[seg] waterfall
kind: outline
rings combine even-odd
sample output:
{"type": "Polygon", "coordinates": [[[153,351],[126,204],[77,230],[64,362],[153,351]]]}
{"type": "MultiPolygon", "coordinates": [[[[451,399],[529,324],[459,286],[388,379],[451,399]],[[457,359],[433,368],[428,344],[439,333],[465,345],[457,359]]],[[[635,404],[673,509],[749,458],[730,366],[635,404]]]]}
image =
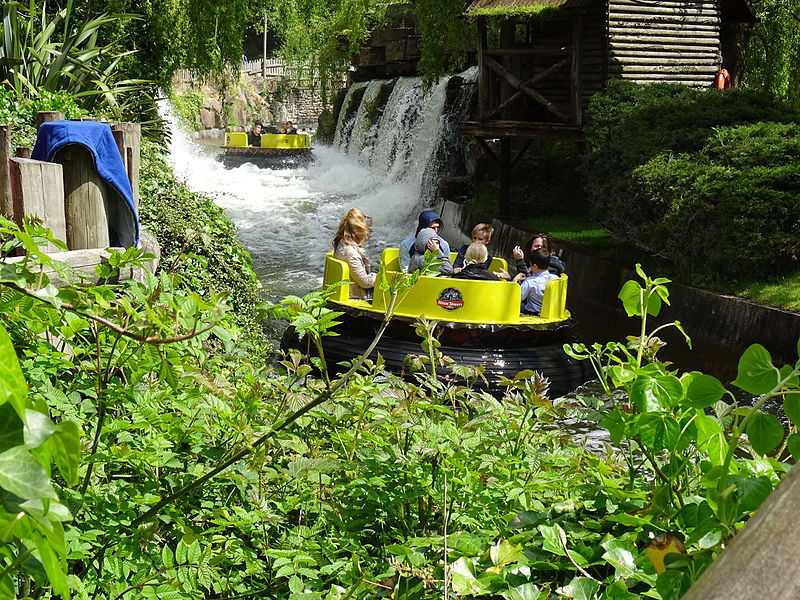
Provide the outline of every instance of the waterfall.
{"type": "Polygon", "coordinates": [[[341,110],[333,144],[368,167],[388,183],[399,182],[414,187],[421,205],[430,205],[435,197],[438,182],[443,176],[454,175],[463,161],[457,160],[462,145],[455,131],[456,124],[469,118],[472,106],[477,69],[473,67],[457,76],[459,82],[465,83],[452,99],[448,100],[448,85],[451,78],[444,78],[426,90],[420,77],[398,78],[383,107],[376,106],[381,90],[392,83],[381,79],[355,85],[349,89],[341,110]],[[356,108],[352,102],[360,96],[361,100],[356,108]]]}

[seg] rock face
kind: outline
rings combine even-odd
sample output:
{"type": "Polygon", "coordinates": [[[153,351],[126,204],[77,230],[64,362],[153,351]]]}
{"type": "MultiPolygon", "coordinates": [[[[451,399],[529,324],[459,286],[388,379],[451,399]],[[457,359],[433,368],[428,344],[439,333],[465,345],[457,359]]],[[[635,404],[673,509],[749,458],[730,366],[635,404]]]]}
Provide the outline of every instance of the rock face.
{"type": "Polygon", "coordinates": [[[198,94],[203,97],[202,106],[197,113],[197,121],[202,130],[215,130],[222,129],[243,131],[248,129],[253,122],[260,121],[265,124],[275,124],[279,126],[287,120],[293,121],[296,126],[305,129],[316,129],[318,117],[326,108],[330,111],[330,106],[324,104],[319,90],[305,87],[295,87],[288,78],[281,76],[262,77],[242,74],[235,85],[229,85],[224,91],[218,86],[211,83],[197,83],[188,78],[176,78],[173,82],[173,92],[178,96],[190,93],[198,94]]]}

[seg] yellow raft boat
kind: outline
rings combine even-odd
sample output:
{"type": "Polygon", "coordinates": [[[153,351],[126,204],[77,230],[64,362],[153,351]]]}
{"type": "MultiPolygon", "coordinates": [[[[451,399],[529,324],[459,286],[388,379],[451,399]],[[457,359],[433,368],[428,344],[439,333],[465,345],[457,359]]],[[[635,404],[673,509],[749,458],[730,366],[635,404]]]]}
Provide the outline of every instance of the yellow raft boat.
{"type": "MultiPolygon", "coordinates": [[[[521,289],[518,284],[506,281],[489,281],[427,276],[420,277],[414,287],[399,296],[395,306],[394,318],[376,349],[383,357],[388,368],[403,373],[407,354],[421,354],[420,340],[414,331],[413,323],[421,315],[438,322],[436,331],[443,353],[461,365],[484,366],[487,382],[477,386],[493,393],[503,393],[500,376],[509,378],[526,369],[537,371],[549,379],[552,397],[570,392],[591,378],[590,368],[585,362],[572,359],[563,352],[563,343],[576,340],[572,332],[575,323],[566,307],[568,276],[563,275],[547,284],[540,316],[520,315],[521,289]]],[[[336,289],[330,301],[332,309],[344,312],[336,329],[338,335],[323,338],[326,360],[333,364],[353,358],[366,350],[385,315],[390,297],[376,285],[372,301],[350,299],[348,282],[336,289]]],[[[349,265],[327,253],[323,281],[324,286],[349,280],[349,265]]],[[[398,248],[383,250],[378,278],[399,271],[398,248]]],[[[489,270],[508,269],[505,259],[495,258],[489,270]]],[[[443,368],[439,374],[443,379],[453,375],[443,368]]]]}
{"type": "Polygon", "coordinates": [[[233,168],[249,162],[261,167],[280,168],[302,166],[313,160],[313,152],[309,135],[305,133],[291,134],[273,134],[265,133],[260,136],[260,146],[248,146],[248,134],[244,132],[231,132],[226,134],[225,144],[220,159],[226,167],[233,168]]]}

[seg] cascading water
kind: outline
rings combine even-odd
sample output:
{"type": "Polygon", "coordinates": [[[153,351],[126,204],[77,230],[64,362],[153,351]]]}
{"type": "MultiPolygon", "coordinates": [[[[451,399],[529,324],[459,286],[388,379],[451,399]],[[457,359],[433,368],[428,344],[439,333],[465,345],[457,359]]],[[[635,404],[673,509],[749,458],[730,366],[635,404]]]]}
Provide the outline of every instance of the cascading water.
{"type": "MultiPolygon", "coordinates": [[[[337,145],[330,147],[312,143],[316,160],[306,167],[291,169],[262,169],[248,163],[234,169],[226,169],[213,156],[219,150],[197,145],[176,126],[168,105],[162,104],[162,114],[172,129],[171,159],[176,172],[185,178],[191,190],[210,194],[237,226],[241,240],[252,256],[254,267],[269,297],[274,299],[289,294],[301,294],[320,286],[324,256],[331,248],[331,242],[341,217],[353,206],[374,217],[374,233],[366,248],[375,263],[382,248],[397,244],[415,228],[417,212],[430,204],[430,195],[422,190],[423,181],[438,178],[430,164],[442,145],[452,145],[446,123],[463,120],[467,115],[444,115],[446,79],[424,93],[419,78],[407,78],[396,81],[380,119],[367,128],[369,110],[375,111],[380,90],[391,82],[370,82],[351,87],[345,100],[336,134],[337,145]],[[358,107],[347,108],[356,94],[360,99],[358,107]]],[[[461,240],[457,232],[449,232],[452,239],[461,240]]]]}

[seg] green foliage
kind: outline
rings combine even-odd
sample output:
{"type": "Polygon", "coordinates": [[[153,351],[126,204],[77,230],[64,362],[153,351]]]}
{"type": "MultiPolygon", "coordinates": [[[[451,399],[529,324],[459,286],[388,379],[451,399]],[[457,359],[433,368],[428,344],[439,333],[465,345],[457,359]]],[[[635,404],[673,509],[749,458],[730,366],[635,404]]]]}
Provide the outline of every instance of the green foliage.
{"type": "Polygon", "coordinates": [[[797,91],[799,82],[796,66],[800,57],[800,27],[798,21],[798,6],[795,0],[783,1],[768,0],[752,4],[757,20],[747,31],[747,42],[745,50],[746,68],[744,75],[744,83],[749,87],[766,91],[796,107],[800,104],[800,98],[797,91]]]}
{"type": "Polygon", "coordinates": [[[697,91],[684,86],[661,84],[641,86],[621,81],[611,81],[607,93],[593,96],[587,133],[586,183],[597,218],[618,239],[666,259],[683,272],[730,274],[742,256],[741,243],[747,243],[747,258],[778,255],[764,266],[766,271],[785,271],[790,266],[797,239],[791,229],[782,231],[793,210],[783,197],[784,191],[791,195],[792,165],[780,153],[791,152],[791,126],[773,124],[753,125],[761,121],[790,122],[796,115],[764,94],[745,90],[697,91]],[[754,227],[752,240],[742,240],[747,227],[754,227]]]}
{"type": "Polygon", "coordinates": [[[174,108],[182,126],[189,131],[195,131],[202,128],[198,118],[200,111],[204,106],[204,99],[203,95],[195,92],[191,92],[183,94],[169,93],[170,105],[174,108]]]}
{"type": "Polygon", "coordinates": [[[0,88],[0,125],[9,125],[13,128],[12,143],[12,151],[19,147],[25,147],[32,148],[35,143],[36,133],[35,126],[36,116],[39,111],[63,111],[66,119],[77,119],[85,116],[84,111],[78,107],[72,95],[66,92],[58,91],[54,92],[42,91],[34,98],[20,98],[12,91],[6,88],[0,88]]]}
{"type": "Polygon", "coordinates": [[[123,50],[117,41],[104,45],[98,43],[98,33],[101,29],[129,22],[133,15],[121,14],[109,14],[86,20],[75,27],[73,23],[72,1],[53,15],[39,14],[35,2],[31,0],[27,9],[17,2],[5,2],[2,9],[2,35],[3,43],[0,47],[0,76],[19,99],[36,98],[43,92],[64,91],[77,98],[85,109],[119,111],[125,95],[140,95],[147,81],[121,78],[118,69],[120,62],[131,52],[123,50]]]}
{"type": "Polygon", "coordinates": [[[325,96],[331,90],[338,88],[350,65],[350,57],[356,53],[369,34],[370,29],[382,21],[387,4],[371,0],[283,0],[269,3],[265,8],[269,15],[269,22],[275,24],[282,33],[283,43],[280,52],[290,63],[314,66],[322,89],[325,96]]]}
{"type": "Polygon", "coordinates": [[[467,50],[475,47],[474,38],[474,26],[463,18],[465,3],[461,0],[416,0],[415,5],[416,20],[422,35],[420,46],[422,55],[418,64],[418,69],[425,82],[429,84],[437,80],[447,72],[460,70],[464,67],[467,50]]]}
{"type": "Polygon", "coordinates": [[[226,218],[222,210],[209,197],[191,192],[184,183],[177,180],[169,167],[164,151],[153,144],[144,142],[142,146],[140,181],[140,219],[159,241],[162,254],[161,267],[180,275],[180,280],[185,288],[204,295],[212,293],[228,295],[235,314],[243,325],[252,326],[256,324],[259,301],[259,284],[248,255],[237,238],[234,225],[226,218]],[[188,254],[192,260],[176,260],[180,255],[188,254]]]}

